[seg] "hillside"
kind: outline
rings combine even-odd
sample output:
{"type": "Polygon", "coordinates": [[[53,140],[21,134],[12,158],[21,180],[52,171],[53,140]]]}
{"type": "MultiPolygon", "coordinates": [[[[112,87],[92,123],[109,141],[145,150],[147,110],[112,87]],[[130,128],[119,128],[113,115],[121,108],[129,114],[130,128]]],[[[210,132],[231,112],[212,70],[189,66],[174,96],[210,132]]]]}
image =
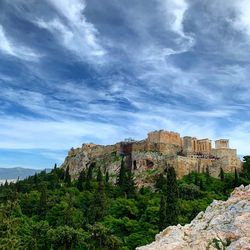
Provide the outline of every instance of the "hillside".
{"type": "Polygon", "coordinates": [[[215,141],[213,146],[212,142],[209,138],[199,139],[195,137],[187,136],[181,137],[179,133],[163,130],[148,132],[147,138],[143,140],[139,141],[128,139],[124,141],[111,145],[84,144],[78,148],[72,148],[69,152],[62,166],[66,171],[67,167],[73,179],[78,178],[80,172],[87,169],[89,164],[94,163],[101,168],[104,173],[109,172],[110,180],[114,182],[120,167],[122,158],[127,168],[131,169],[135,177],[135,180],[138,187],[147,186],[152,186],[155,182],[157,177],[163,173],[166,166],[169,165],[174,166],[178,180],[192,172],[201,173],[209,172],[212,177],[218,177],[222,168],[225,173],[233,173],[236,169],[239,173],[242,167],[242,163],[237,154],[237,150],[230,148],[228,139],[220,139],[215,141]]]}
{"type": "Polygon", "coordinates": [[[156,236],[156,241],[146,246],[137,248],[137,250],[195,250],[195,249],[204,250],[212,249],[245,250],[250,249],[250,185],[245,187],[243,186],[236,188],[227,201],[215,201],[203,212],[199,213],[191,223],[184,226],[179,225],[177,226],[170,226],[156,236]]]}
{"type": "Polygon", "coordinates": [[[100,167],[93,163],[88,166],[87,170],[81,171],[79,178],[75,180],[71,179],[68,169],[55,168],[49,173],[43,171],[17,183],[6,184],[0,187],[0,248],[5,249],[37,249],[41,250],[62,249],[76,249],[83,250],[87,249],[106,250],[132,250],[139,246],[146,245],[153,241],[154,237],[162,228],[179,223],[183,225],[189,223],[199,212],[204,211],[213,200],[225,200],[236,185],[250,184],[250,157],[245,157],[244,173],[223,174],[220,179],[212,177],[208,173],[202,174],[192,173],[177,181],[174,167],[166,166],[165,171],[154,182],[152,188],[136,188],[132,171],[126,168],[123,159],[116,177],[116,183],[110,181],[108,172],[103,174],[100,167]]]}

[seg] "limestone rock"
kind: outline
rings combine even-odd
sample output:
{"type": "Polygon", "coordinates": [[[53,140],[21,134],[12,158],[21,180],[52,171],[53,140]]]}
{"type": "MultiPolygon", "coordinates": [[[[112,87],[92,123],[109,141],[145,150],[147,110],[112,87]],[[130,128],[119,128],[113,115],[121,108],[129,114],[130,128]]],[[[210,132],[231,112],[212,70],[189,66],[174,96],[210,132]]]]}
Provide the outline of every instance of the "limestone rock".
{"type": "Polygon", "coordinates": [[[138,247],[137,250],[178,250],[182,249],[189,250],[202,250],[217,249],[240,250],[250,250],[250,185],[245,187],[242,185],[234,190],[230,197],[227,201],[215,201],[208,207],[204,213],[203,212],[199,213],[191,223],[184,226],[179,225],[175,226],[171,226],[156,235],[156,241],[148,245],[142,247],[138,247]]]}

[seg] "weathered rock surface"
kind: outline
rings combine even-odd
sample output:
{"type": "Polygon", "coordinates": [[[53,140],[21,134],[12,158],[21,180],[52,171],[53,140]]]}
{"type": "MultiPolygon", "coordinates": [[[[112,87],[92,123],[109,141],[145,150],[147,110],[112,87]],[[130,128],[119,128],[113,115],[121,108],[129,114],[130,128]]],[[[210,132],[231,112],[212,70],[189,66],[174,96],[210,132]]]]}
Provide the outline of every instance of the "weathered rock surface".
{"type": "Polygon", "coordinates": [[[179,249],[192,250],[224,249],[233,250],[250,250],[250,185],[245,187],[243,186],[236,188],[227,201],[215,201],[203,212],[199,213],[195,219],[191,223],[184,226],[179,225],[177,226],[170,226],[156,236],[155,242],[145,246],[136,248],[139,250],[181,250],[179,249]]]}

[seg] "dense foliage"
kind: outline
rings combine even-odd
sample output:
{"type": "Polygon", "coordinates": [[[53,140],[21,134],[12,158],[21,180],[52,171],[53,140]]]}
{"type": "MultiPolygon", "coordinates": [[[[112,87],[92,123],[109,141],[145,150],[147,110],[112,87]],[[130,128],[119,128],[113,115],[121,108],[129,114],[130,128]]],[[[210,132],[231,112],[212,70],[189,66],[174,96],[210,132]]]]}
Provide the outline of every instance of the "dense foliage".
{"type": "Polygon", "coordinates": [[[191,173],[180,181],[176,181],[176,175],[173,168],[167,166],[166,171],[157,178],[155,187],[136,190],[132,173],[124,165],[123,160],[116,184],[109,183],[109,173],[104,173],[92,163],[87,170],[81,172],[78,180],[71,180],[68,169],[54,168],[50,173],[42,172],[15,184],[6,183],[0,187],[0,249],[7,249],[116,249],[134,249],[138,246],[146,244],[154,240],[155,234],[168,225],[189,223],[200,211],[205,209],[213,199],[226,199],[229,194],[235,186],[249,183],[250,163],[250,158],[246,156],[244,163],[244,169],[243,173],[226,174],[221,171],[219,179],[210,176],[208,171],[204,174],[191,173]]]}

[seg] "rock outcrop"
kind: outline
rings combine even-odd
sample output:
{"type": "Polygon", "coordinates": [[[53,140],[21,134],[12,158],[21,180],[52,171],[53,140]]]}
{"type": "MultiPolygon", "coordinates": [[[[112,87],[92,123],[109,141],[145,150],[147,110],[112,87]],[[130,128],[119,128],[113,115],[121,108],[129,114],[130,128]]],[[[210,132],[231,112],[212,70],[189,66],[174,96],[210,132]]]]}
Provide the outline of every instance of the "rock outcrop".
{"type": "Polygon", "coordinates": [[[62,166],[65,170],[68,166],[72,179],[76,179],[81,171],[87,168],[90,163],[94,162],[100,167],[104,173],[108,171],[114,180],[120,167],[121,161],[121,156],[125,157],[126,164],[128,168],[132,169],[135,176],[138,187],[150,185],[154,183],[153,176],[163,172],[167,165],[172,165],[175,169],[178,178],[181,178],[191,172],[204,173],[209,170],[210,175],[218,178],[221,168],[227,173],[232,173],[236,170],[241,172],[241,162],[237,155],[236,149],[229,148],[229,140],[223,139],[216,141],[216,147],[212,148],[211,140],[207,139],[198,139],[194,137],[186,136],[182,138],[178,133],[161,130],[148,133],[147,139],[136,141],[130,139],[111,145],[82,144],[82,147],[70,150],[62,166]]]}
{"type": "Polygon", "coordinates": [[[136,248],[139,250],[196,250],[224,249],[233,250],[243,250],[250,249],[250,185],[245,187],[243,186],[236,188],[227,201],[215,201],[203,212],[199,213],[191,223],[184,226],[179,225],[177,226],[170,226],[156,236],[155,242],[145,246],[136,248]]]}

